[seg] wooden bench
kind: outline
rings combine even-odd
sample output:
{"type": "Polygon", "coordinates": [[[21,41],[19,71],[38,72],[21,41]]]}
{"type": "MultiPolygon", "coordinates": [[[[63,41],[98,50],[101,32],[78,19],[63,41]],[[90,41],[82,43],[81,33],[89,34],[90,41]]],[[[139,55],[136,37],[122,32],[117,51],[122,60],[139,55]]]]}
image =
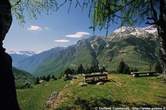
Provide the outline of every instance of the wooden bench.
{"type": "Polygon", "coordinates": [[[131,72],[131,75],[134,77],[139,77],[141,75],[151,76],[157,73],[158,72],[145,71],[141,71],[143,72],[131,72]]]}

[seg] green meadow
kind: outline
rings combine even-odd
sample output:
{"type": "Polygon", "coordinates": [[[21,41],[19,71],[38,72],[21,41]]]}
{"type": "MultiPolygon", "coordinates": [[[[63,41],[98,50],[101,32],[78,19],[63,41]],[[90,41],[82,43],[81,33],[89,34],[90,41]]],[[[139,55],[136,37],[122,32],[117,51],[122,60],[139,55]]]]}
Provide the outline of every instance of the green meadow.
{"type": "Polygon", "coordinates": [[[65,82],[62,80],[58,80],[54,81],[46,82],[45,83],[38,85],[33,86],[33,88],[25,89],[18,89],[17,92],[18,99],[20,106],[21,109],[24,110],[43,110],[45,108],[45,104],[47,100],[47,99],[51,94],[52,92],[57,91],[57,92],[61,90],[67,82],[65,82]]]}
{"type": "Polygon", "coordinates": [[[62,79],[41,84],[29,89],[19,90],[17,91],[18,95],[19,102],[22,109],[23,110],[47,110],[44,106],[47,100],[51,93],[55,91],[59,91],[61,94],[61,98],[58,103],[58,104],[55,109],[64,110],[68,110],[72,109],[77,110],[83,110],[92,109],[97,106],[104,107],[119,106],[123,107],[144,106],[156,107],[157,106],[166,106],[166,84],[158,77],[141,77],[135,78],[129,75],[115,74],[109,74],[109,82],[107,82],[103,85],[89,84],[86,86],[82,87],[78,84],[83,81],[83,77],[82,76],[78,76],[78,78],[70,81],[63,81],[62,79]]]}

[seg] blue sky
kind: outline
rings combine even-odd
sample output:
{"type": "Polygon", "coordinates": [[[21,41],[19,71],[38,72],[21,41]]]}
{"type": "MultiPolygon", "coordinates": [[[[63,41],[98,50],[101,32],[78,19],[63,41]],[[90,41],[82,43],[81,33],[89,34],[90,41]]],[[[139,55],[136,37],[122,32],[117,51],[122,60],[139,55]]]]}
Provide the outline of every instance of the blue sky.
{"type": "MultiPolygon", "coordinates": [[[[18,22],[14,17],[12,26],[9,32],[6,37],[5,41],[4,42],[4,46],[7,50],[8,51],[17,51],[24,50],[40,52],[44,50],[47,50],[51,48],[63,46],[68,46],[73,44],[77,41],[91,36],[93,32],[89,28],[90,24],[90,20],[88,16],[88,11],[84,10],[84,11],[78,8],[72,8],[68,14],[67,9],[67,7],[63,7],[57,12],[53,13],[50,15],[45,15],[39,16],[36,20],[27,18],[25,24],[22,25],[18,23],[18,22]]],[[[96,35],[100,35],[104,36],[105,34],[105,30],[101,31],[96,31],[96,35]]],[[[109,30],[110,32],[116,28],[118,26],[112,25],[110,29],[109,30]]]]}

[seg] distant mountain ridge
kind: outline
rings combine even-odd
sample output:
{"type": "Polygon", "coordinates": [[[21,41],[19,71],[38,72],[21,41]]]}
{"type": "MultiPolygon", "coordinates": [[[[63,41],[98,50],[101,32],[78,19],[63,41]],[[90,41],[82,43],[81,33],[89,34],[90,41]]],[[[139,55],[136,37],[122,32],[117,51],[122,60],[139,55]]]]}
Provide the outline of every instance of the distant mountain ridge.
{"type": "MultiPolygon", "coordinates": [[[[34,54],[33,56],[27,57],[21,60],[16,63],[13,63],[15,67],[16,67],[29,72],[32,73],[34,72],[37,67],[38,69],[38,66],[46,60],[49,59],[54,58],[56,55],[57,53],[58,55],[59,51],[63,50],[63,46],[62,48],[60,47],[56,47],[58,48],[54,48],[50,50],[46,51],[43,52],[38,54],[34,54]]],[[[13,58],[14,60],[14,57],[13,58]]]]}
{"type": "Polygon", "coordinates": [[[33,51],[10,51],[7,53],[12,54],[14,54],[27,56],[32,56],[36,54],[38,54],[33,51]]]}
{"type": "Polygon", "coordinates": [[[25,59],[32,56],[38,54],[33,51],[8,51],[7,54],[8,52],[11,56],[13,61],[13,66],[15,66],[19,64],[19,62],[20,62],[25,59]]]}
{"type": "Polygon", "coordinates": [[[59,75],[68,67],[73,68],[77,68],[78,64],[83,64],[84,67],[90,67],[90,66],[95,64],[99,64],[99,66],[104,66],[108,69],[106,70],[115,71],[121,59],[125,60],[125,62],[130,65],[129,66],[133,68],[137,68],[141,70],[145,70],[149,69],[149,65],[153,64],[158,61],[158,53],[159,43],[157,39],[157,33],[156,29],[152,26],[143,28],[125,27],[122,27],[114,31],[110,36],[106,37],[104,37],[94,36],[87,39],[80,40],[74,45],[70,46],[66,48],[55,48],[27,58],[19,62],[18,65],[14,65],[17,67],[32,73],[36,75],[43,75],[52,74],[59,75]]]}

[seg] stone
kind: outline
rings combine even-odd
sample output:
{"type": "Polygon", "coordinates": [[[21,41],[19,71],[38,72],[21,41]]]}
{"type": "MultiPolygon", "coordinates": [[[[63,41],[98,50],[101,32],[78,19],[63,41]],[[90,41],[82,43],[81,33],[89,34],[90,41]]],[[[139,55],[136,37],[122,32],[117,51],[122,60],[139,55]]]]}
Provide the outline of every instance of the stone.
{"type": "Polygon", "coordinates": [[[97,85],[104,85],[104,82],[99,82],[97,83],[95,84],[97,85]]]}
{"type": "Polygon", "coordinates": [[[83,82],[80,82],[79,85],[80,86],[82,87],[87,86],[87,83],[83,82]]]}

